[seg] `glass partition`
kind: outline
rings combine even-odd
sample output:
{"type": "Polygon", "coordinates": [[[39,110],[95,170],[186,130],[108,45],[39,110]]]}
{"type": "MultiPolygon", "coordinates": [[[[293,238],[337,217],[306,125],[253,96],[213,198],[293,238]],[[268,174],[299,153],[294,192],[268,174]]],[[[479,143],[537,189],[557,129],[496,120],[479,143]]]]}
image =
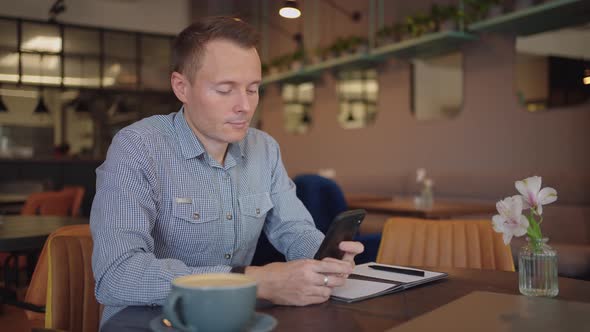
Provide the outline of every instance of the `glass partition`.
{"type": "Polygon", "coordinates": [[[21,81],[25,83],[51,85],[60,85],[62,80],[61,75],[61,57],[58,55],[52,55],[41,53],[40,54],[34,53],[25,53],[21,55],[22,59],[22,72],[21,81]]]}
{"type": "Polygon", "coordinates": [[[65,54],[88,55],[100,56],[100,31],[86,28],[70,27],[64,27],[64,50],[65,54]]]}
{"type": "Polygon", "coordinates": [[[51,156],[55,146],[66,143],[70,146],[69,154],[84,157],[103,158],[114,134],[121,128],[143,117],[155,114],[165,114],[179,109],[179,103],[169,88],[169,71],[172,36],[120,31],[22,19],[0,18],[0,99],[7,110],[0,113],[0,141],[8,141],[7,148],[15,153],[3,155],[10,157],[28,157],[51,156]],[[20,140],[19,132],[26,132],[31,128],[47,136],[35,136],[36,142],[20,140]],[[49,112],[34,112],[41,100],[49,112]],[[140,90],[151,90],[147,94],[140,90]]]}
{"type": "Polygon", "coordinates": [[[92,88],[105,88],[109,90],[146,90],[164,92],[170,92],[169,75],[169,68],[171,61],[171,47],[173,36],[121,31],[99,28],[77,26],[24,19],[0,18],[0,83],[20,83],[36,85],[57,85],[63,88],[77,87],[92,88]]]}
{"type": "Polygon", "coordinates": [[[24,22],[22,25],[22,38],[20,46],[20,51],[41,52],[59,53],[62,49],[62,39],[61,39],[59,26],[52,24],[34,23],[24,22]]]}
{"type": "Polygon", "coordinates": [[[100,49],[101,39],[99,31],[90,29],[73,27],[64,27],[64,85],[69,86],[96,88],[100,87],[100,59],[101,53],[100,49]]]}
{"type": "Polygon", "coordinates": [[[0,49],[4,49],[16,51],[18,49],[17,40],[17,23],[16,21],[0,19],[0,49]]]}
{"type": "Polygon", "coordinates": [[[169,79],[171,59],[172,39],[168,37],[142,36],[141,41],[141,83],[142,87],[148,89],[167,90],[171,90],[170,85],[170,79],[169,79]]]}

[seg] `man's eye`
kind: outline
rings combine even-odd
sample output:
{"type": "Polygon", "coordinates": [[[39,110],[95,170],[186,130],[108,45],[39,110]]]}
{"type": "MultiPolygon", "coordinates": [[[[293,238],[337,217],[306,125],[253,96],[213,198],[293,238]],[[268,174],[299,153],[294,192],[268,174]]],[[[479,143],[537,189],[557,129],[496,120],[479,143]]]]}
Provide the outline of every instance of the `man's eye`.
{"type": "Polygon", "coordinates": [[[231,93],[231,90],[216,90],[217,92],[218,93],[222,95],[227,95],[231,93]]]}
{"type": "Polygon", "coordinates": [[[247,90],[247,93],[253,95],[258,93],[258,89],[253,89],[255,90],[247,90]]]}

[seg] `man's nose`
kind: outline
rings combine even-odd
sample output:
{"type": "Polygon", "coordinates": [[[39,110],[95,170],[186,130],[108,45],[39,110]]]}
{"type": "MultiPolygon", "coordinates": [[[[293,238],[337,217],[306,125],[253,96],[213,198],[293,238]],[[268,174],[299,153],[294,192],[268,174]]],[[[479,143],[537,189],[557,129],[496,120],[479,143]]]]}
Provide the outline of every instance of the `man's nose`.
{"type": "Polygon", "coordinates": [[[248,95],[247,91],[242,91],[238,96],[236,102],[236,106],[235,104],[234,109],[235,111],[246,112],[251,111],[252,107],[250,103],[250,99],[248,95]]]}

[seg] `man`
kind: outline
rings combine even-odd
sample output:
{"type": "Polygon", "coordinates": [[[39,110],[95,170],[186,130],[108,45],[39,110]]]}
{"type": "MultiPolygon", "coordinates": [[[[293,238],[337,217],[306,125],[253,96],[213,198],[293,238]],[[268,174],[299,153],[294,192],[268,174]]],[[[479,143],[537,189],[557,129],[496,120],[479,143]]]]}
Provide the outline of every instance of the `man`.
{"type": "Polygon", "coordinates": [[[258,297],[280,304],[303,305],[327,301],[332,288],[343,284],[354,265],[353,258],[364,250],[358,242],[342,242],[339,247],[346,253],[342,260],[330,258],[318,261],[312,259],[323,239],[323,234],[316,229],[310,215],[296,196],[294,185],[284,169],[278,145],[269,135],[248,126],[258,103],[258,90],[261,80],[261,64],[256,50],[257,34],[250,26],[238,19],[218,17],[195,23],[180,33],[175,42],[171,86],[184,107],[177,113],[149,117],[121,130],[114,138],[105,161],[97,170],[97,191],[93,204],[90,223],[94,242],[93,267],[96,283],[96,298],[105,306],[102,323],[128,305],[161,305],[169,293],[171,280],[182,275],[215,272],[242,272],[258,280],[258,297]],[[249,266],[262,229],[289,261],[259,267],[249,266]]]}

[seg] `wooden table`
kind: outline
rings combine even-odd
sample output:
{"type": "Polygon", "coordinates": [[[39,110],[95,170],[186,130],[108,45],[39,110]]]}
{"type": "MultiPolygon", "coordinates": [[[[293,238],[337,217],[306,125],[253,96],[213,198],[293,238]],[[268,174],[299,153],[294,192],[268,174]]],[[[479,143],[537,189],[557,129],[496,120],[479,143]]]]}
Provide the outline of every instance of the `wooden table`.
{"type": "Polygon", "coordinates": [[[0,205],[7,204],[21,204],[25,203],[28,197],[28,194],[18,194],[0,193],[0,205]]]}
{"type": "MultiPolygon", "coordinates": [[[[499,293],[519,294],[517,273],[513,272],[458,269],[436,269],[448,273],[450,278],[414,288],[398,293],[383,296],[360,302],[349,304],[333,301],[305,307],[275,306],[260,306],[256,310],[274,316],[278,321],[277,331],[384,331],[431,311],[472,292],[480,290],[499,293]]],[[[162,313],[160,307],[128,307],[111,318],[103,327],[103,332],[118,331],[124,328],[140,331],[148,331],[149,322],[162,313]]],[[[565,278],[559,278],[560,292],[556,299],[590,303],[590,282],[565,278]]],[[[433,329],[452,330],[452,326],[435,326],[433,329]]],[[[485,306],[472,308],[478,312],[487,310],[485,306]]]]}
{"type": "Polygon", "coordinates": [[[496,212],[494,203],[487,203],[465,200],[435,199],[432,207],[428,209],[416,207],[412,198],[402,197],[396,197],[392,198],[384,197],[362,195],[360,196],[349,196],[347,199],[349,209],[364,209],[370,213],[378,213],[387,214],[393,216],[406,216],[422,218],[435,219],[453,218],[470,215],[490,214],[490,216],[496,212]]]}
{"type": "Polygon", "coordinates": [[[86,218],[49,216],[31,216],[16,215],[12,216],[0,216],[0,251],[18,251],[36,249],[41,249],[47,237],[54,231],[63,226],[78,224],[86,224],[90,221],[86,218]]]}
{"type": "Polygon", "coordinates": [[[21,210],[28,197],[28,194],[18,194],[4,193],[0,193],[0,215],[14,215],[19,214],[21,210]]]}
{"type": "MultiPolygon", "coordinates": [[[[32,259],[36,250],[40,250],[43,246],[48,236],[57,229],[63,226],[78,224],[86,224],[90,221],[86,218],[49,216],[29,216],[16,215],[12,216],[0,216],[0,251],[18,254],[26,254],[29,258],[30,269],[29,273],[32,273],[33,265],[36,259],[32,259]]],[[[15,292],[9,288],[10,281],[17,283],[18,278],[17,274],[18,268],[16,260],[9,260],[7,257],[4,267],[4,287],[0,288],[0,304],[5,303],[20,306],[27,306],[21,302],[15,300],[15,292]],[[11,262],[13,264],[5,264],[11,262]]]]}

